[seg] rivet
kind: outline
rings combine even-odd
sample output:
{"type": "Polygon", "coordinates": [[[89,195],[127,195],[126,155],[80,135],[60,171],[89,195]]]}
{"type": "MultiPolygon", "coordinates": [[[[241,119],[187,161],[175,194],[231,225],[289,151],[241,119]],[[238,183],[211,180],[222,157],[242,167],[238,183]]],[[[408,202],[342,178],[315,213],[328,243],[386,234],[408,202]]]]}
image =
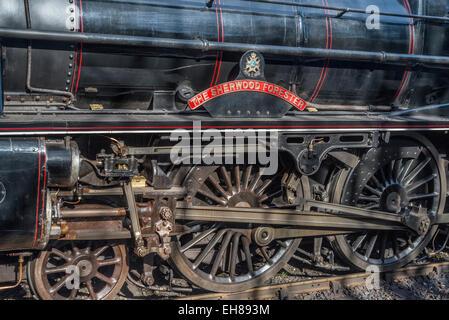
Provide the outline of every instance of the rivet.
{"type": "Polygon", "coordinates": [[[74,57],[73,54],[70,54],[69,57],[71,59],[75,58],[74,57]]]}
{"type": "Polygon", "coordinates": [[[22,98],[20,98],[20,100],[22,103],[26,101],[25,100],[22,96],[22,98]]]}
{"type": "Polygon", "coordinates": [[[8,101],[12,100],[11,99],[11,96],[7,96],[6,99],[8,101]]]}
{"type": "Polygon", "coordinates": [[[69,76],[73,75],[72,74],[69,70],[68,75],[69,76]]]}
{"type": "Polygon", "coordinates": [[[41,97],[40,96],[36,96],[35,99],[36,101],[40,101],[41,97]]]}
{"type": "Polygon", "coordinates": [[[53,97],[52,99],[51,97],[49,100],[50,103],[53,103],[54,101],[53,97]]]}

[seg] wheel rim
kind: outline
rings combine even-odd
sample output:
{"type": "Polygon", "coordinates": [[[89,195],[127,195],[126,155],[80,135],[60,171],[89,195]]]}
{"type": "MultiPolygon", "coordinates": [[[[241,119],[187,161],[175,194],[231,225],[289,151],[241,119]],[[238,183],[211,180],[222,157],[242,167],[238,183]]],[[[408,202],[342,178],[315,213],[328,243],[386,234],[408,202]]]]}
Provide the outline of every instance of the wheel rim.
{"type": "MultiPolygon", "coordinates": [[[[440,195],[445,192],[445,183],[442,169],[438,161],[438,156],[435,150],[431,146],[430,142],[420,143],[410,139],[396,138],[391,141],[391,145],[395,144],[399,147],[385,146],[371,150],[366,156],[349,175],[340,199],[342,204],[353,205],[368,209],[385,211],[398,214],[402,209],[413,206],[426,208],[429,217],[439,214],[444,200],[440,195]]],[[[390,270],[405,265],[416,257],[430,240],[437,227],[432,227],[427,234],[418,236],[412,232],[402,231],[374,231],[351,234],[336,237],[337,251],[354,266],[364,269],[369,265],[376,265],[383,271],[390,270]]]]}
{"type": "MultiPolygon", "coordinates": [[[[209,290],[222,292],[247,289],[263,282],[280,269],[296,250],[300,240],[271,241],[267,246],[257,245],[252,239],[247,230],[255,226],[243,224],[206,223],[188,222],[187,224],[193,232],[177,238],[172,255],[174,261],[181,273],[194,283],[209,290]]],[[[280,176],[270,177],[263,177],[258,169],[252,166],[228,168],[218,167],[210,173],[196,192],[192,201],[192,205],[203,205],[229,207],[268,207],[279,194],[280,188],[273,188],[273,186],[280,185],[280,176]]]]}
{"type": "Polygon", "coordinates": [[[47,251],[42,252],[32,265],[33,285],[37,293],[42,299],[51,300],[64,300],[87,299],[97,300],[112,299],[118,293],[126,278],[128,267],[126,253],[126,249],[124,245],[113,245],[105,243],[91,242],[79,243],[69,242],[61,242],[47,251]],[[79,287],[74,279],[74,271],[79,275],[79,287]]]}

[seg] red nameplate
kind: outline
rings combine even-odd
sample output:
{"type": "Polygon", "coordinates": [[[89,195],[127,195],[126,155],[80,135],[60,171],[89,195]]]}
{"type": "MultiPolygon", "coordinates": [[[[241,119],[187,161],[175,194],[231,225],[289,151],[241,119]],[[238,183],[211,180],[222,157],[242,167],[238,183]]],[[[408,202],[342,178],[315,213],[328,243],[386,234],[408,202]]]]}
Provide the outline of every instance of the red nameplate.
{"type": "Polygon", "coordinates": [[[302,111],[305,109],[306,105],[305,101],[304,101],[293,93],[277,85],[262,81],[256,80],[234,80],[236,81],[227,82],[210,88],[202,92],[191,98],[188,102],[191,109],[195,109],[219,96],[236,92],[247,91],[261,92],[275,96],[282,99],[302,111]]]}

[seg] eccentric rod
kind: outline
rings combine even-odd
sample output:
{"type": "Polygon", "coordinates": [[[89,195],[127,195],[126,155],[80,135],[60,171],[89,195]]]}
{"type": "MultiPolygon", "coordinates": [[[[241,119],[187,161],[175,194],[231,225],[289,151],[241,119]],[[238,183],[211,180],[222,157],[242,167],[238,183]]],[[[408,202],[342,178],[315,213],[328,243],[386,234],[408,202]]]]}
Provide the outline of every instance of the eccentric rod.
{"type": "Polygon", "coordinates": [[[250,50],[255,50],[265,54],[298,57],[305,57],[329,59],[344,60],[356,60],[387,64],[396,64],[403,65],[413,68],[422,65],[437,67],[441,69],[449,69],[449,57],[445,56],[412,55],[395,53],[360,51],[327,49],[269,45],[263,45],[236,43],[210,42],[206,40],[193,40],[149,37],[104,34],[60,32],[3,28],[0,28],[0,38],[12,38],[34,40],[59,41],[65,42],[104,45],[146,47],[172,49],[188,49],[206,51],[218,51],[237,52],[241,53],[250,50]]]}

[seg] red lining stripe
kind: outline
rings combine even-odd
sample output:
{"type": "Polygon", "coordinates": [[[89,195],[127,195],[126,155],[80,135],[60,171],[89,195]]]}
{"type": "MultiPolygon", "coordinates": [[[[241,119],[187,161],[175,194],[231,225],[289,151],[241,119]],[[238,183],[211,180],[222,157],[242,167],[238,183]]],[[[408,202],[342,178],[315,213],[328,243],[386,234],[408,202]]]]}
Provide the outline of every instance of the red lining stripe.
{"type": "MultiPolygon", "coordinates": [[[[224,32],[223,21],[221,5],[221,1],[214,0],[216,12],[217,24],[217,42],[223,42],[224,38],[224,32]]],[[[223,51],[218,51],[216,57],[215,66],[213,75],[210,86],[211,87],[217,84],[222,62],[223,55],[223,51]]]]}
{"type": "MultiPolygon", "coordinates": [[[[414,22],[413,18],[409,17],[409,49],[408,54],[409,54],[413,55],[415,50],[415,35],[414,22]]],[[[395,101],[401,94],[405,86],[408,81],[410,76],[410,72],[409,71],[405,71],[400,85],[394,97],[395,101]]],[[[412,13],[408,0],[402,0],[404,4],[404,6],[408,14],[411,15],[412,13]]]]}
{"type": "MultiPolygon", "coordinates": [[[[221,4],[221,0],[218,0],[219,6],[220,15],[221,33],[221,41],[223,44],[224,40],[224,26],[222,12],[221,4]]],[[[222,61],[223,57],[223,51],[220,51],[220,57],[218,69],[216,78],[215,82],[215,86],[217,84],[221,68],[222,61]]]]}
{"type": "MultiPolygon", "coordinates": [[[[81,72],[82,64],[83,47],[83,43],[81,43],[80,46],[80,57],[78,70],[78,74],[77,81],[75,89],[75,93],[77,93],[79,82],[81,72]]],[[[82,0],[79,0],[80,8],[80,32],[83,33],[83,15],[82,0]]]]}
{"type": "MultiPolygon", "coordinates": [[[[303,125],[275,126],[277,125],[270,126],[266,125],[262,126],[253,125],[249,126],[203,126],[200,128],[213,129],[227,129],[260,128],[449,128],[449,124],[440,125],[303,125]]],[[[122,130],[127,129],[132,130],[165,129],[191,129],[197,127],[189,126],[164,126],[166,127],[158,126],[144,127],[73,127],[69,128],[65,127],[31,128],[0,128],[3,131],[9,130],[13,131],[26,130],[69,130],[67,129],[76,130],[122,130]]]]}
{"type": "Polygon", "coordinates": [[[35,225],[35,235],[33,245],[34,248],[36,243],[37,237],[38,229],[38,225],[39,205],[39,198],[41,190],[40,190],[41,170],[41,142],[40,138],[36,138],[38,139],[38,151],[39,155],[38,170],[38,175],[37,194],[36,214],[35,225]]]}
{"type": "MultiPolygon", "coordinates": [[[[330,61],[329,58],[324,66],[323,66],[321,74],[317,84],[313,93],[310,99],[310,102],[314,102],[314,101],[317,97],[323,85],[326,78],[327,73],[330,61]]],[[[330,17],[326,17],[326,27],[327,31],[326,48],[328,50],[332,49],[333,43],[332,19],[330,17]]],[[[322,0],[323,5],[328,7],[328,3],[327,0],[322,0]]],[[[325,11],[325,12],[328,16],[330,13],[329,9],[325,11]]]]}
{"type": "MultiPolygon", "coordinates": [[[[78,46],[76,46],[75,52],[75,56],[73,70],[73,75],[71,85],[71,90],[69,91],[73,92],[74,85],[75,81],[76,73],[78,72],[77,68],[78,52],[78,46]]],[[[77,25],[76,26],[76,31],[78,32],[80,25],[79,27],[78,16],[77,18],[78,12],[78,7],[77,0],[75,0],[75,20],[77,25]]]]}
{"type": "MultiPolygon", "coordinates": [[[[220,35],[219,18],[218,11],[217,0],[214,0],[216,14],[217,26],[217,42],[220,42],[220,35]]],[[[218,66],[219,53],[217,50],[215,65],[213,76],[212,80],[211,81],[210,87],[212,87],[214,84],[215,79],[216,75],[216,71],[218,66]]]]}

